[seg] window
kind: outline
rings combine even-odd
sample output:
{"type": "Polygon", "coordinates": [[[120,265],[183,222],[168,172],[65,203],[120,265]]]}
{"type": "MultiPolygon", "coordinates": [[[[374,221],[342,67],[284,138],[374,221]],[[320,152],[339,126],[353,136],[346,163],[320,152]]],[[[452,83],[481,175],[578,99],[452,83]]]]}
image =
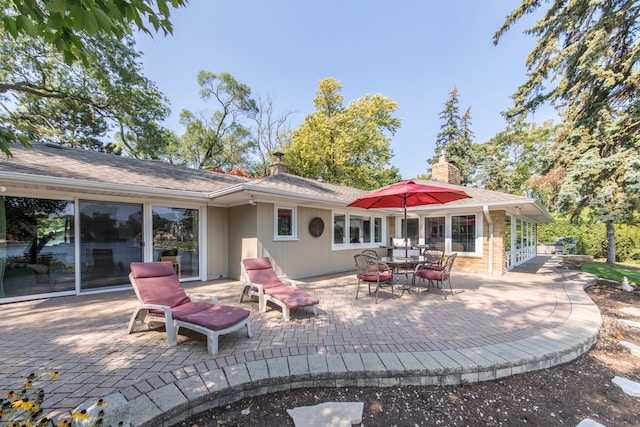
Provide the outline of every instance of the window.
{"type": "Polygon", "coordinates": [[[507,252],[511,251],[512,237],[512,235],[511,216],[507,215],[506,217],[505,224],[505,251],[507,252]]]}
{"type": "Polygon", "coordinates": [[[297,239],[296,224],[296,211],[294,208],[282,207],[275,206],[275,230],[276,232],[274,238],[277,240],[297,239]]]}
{"type": "Polygon", "coordinates": [[[476,252],[476,215],[463,215],[461,216],[451,216],[452,225],[451,244],[452,242],[451,252],[476,252]]]}
{"type": "Polygon", "coordinates": [[[445,217],[435,217],[433,218],[425,218],[425,244],[436,249],[443,250],[445,249],[445,217]]]}
{"type": "MultiPolygon", "coordinates": [[[[418,244],[419,240],[419,218],[408,218],[406,226],[406,236],[410,241],[411,245],[418,244]]],[[[399,236],[404,236],[404,225],[405,219],[403,218],[400,223],[401,228],[399,236]]]]}
{"type": "Polygon", "coordinates": [[[349,233],[350,243],[371,243],[371,218],[355,215],[350,215],[350,224],[349,233]]]}
{"type": "Polygon", "coordinates": [[[382,218],[378,217],[374,218],[374,242],[377,243],[381,243],[383,234],[382,229],[382,218]]]}
{"type": "Polygon", "coordinates": [[[333,218],[333,241],[334,245],[366,245],[371,246],[372,243],[382,243],[384,231],[383,226],[383,218],[351,214],[334,213],[333,218]]]}

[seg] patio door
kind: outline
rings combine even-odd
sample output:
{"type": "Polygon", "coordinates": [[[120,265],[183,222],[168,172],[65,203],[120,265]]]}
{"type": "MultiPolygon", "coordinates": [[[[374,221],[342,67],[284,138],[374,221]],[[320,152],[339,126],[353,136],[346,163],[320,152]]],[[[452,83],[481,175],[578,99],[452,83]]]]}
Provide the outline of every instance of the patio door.
{"type": "Polygon", "coordinates": [[[131,262],[139,262],[143,260],[143,206],[139,204],[133,204],[91,201],[79,201],[79,247],[81,272],[80,283],[81,290],[128,285],[129,266],[131,262]]]}
{"type": "Polygon", "coordinates": [[[172,263],[180,278],[198,278],[200,274],[199,261],[199,209],[170,207],[164,206],[152,206],[152,223],[153,261],[167,261],[172,263]]]}

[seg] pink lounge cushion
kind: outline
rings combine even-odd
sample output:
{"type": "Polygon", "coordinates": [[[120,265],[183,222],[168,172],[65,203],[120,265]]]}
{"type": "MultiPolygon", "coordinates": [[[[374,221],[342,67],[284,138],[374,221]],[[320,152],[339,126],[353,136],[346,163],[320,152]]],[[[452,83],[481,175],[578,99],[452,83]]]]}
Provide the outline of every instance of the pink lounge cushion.
{"type": "Polygon", "coordinates": [[[276,274],[268,257],[264,257],[262,258],[246,259],[242,261],[244,265],[247,275],[251,283],[260,284],[265,288],[284,285],[283,283],[276,274]]]}
{"type": "Polygon", "coordinates": [[[266,294],[284,303],[288,308],[297,308],[315,305],[319,303],[319,299],[318,299],[309,293],[296,287],[285,285],[274,287],[272,287],[265,291],[266,294]]]}
{"type": "Polygon", "coordinates": [[[232,326],[240,322],[249,317],[250,312],[242,308],[224,305],[219,305],[205,304],[208,306],[204,309],[190,313],[176,313],[177,309],[172,310],[175,319],[202,326],[212,330],[222,330],[232,326]]]}
{"type": "MultiPolygon", "coordinates": [[[[361,274],[358,276],[361,280],[371,282],[377,282],[378,280],[378,274],[361,274]]],[[[392,273],[386,273],[380,272],[379,277],[380,282],[384,282],[392,280],[392,273]]]]}
{"type": "Polygon", "coordinates": [[[156,304],[174,307],[181,305],[189,301],[188,297],[181,285],[175,270],[170,262],[151,262],[147,263],[131,263],[131,270],[141,297],[144,303],[149,304],[156,304]]]}

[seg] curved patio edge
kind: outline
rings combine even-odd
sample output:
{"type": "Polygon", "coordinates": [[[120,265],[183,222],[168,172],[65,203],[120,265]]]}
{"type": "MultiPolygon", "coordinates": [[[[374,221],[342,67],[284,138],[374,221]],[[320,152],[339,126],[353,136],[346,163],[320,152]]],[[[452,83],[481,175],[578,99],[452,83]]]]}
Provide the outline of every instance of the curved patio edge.
{"type": "Polygon", "coordinates": [[[287,356],[242,363],[187,376],[136,397],[128,402],[132,426],[141,427],[170,426],[205,410],[233,403],[244,398],[297,388],[363,386],[387,387],[409,385],[449,385],[496,380],[513,375],[560,365],[573,361],[587,352],[596,342],[601,325],[600,311],[583,290],[596,283],[596,277],[585,273],[563,272],[556,276],[562,283],[571,304],[570,316],[558,326],[533,337],[492,345],[445,350],[418,352],[353,353],[287,356]]]}

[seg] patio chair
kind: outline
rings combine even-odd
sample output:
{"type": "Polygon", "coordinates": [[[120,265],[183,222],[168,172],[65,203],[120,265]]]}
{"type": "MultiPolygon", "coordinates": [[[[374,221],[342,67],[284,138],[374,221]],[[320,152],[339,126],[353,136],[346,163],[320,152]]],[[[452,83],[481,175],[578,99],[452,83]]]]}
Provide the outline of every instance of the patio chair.
{"type": "Polygon", "coordinates": [[[250,297],[254,296],[258,296],[259,310],[260,313],[265,313],[267,304],[269,301],[281,307],[283,315],[284,321],[290,321],[290,310],[311,307],[314,315],[318,315],[316,305],[319,304],[319,300],[311,294],[297,287],[296,282],[276,274],[268,257],[245,259],[241,261],[242,274],[245,281],[240,297],[240,302],[242,302],[245,295],[250,297]]]}
{"type": "Polygon", "coordinates": [[[452,296],[453,294],[450,279],[451,268],[458,254],[454,253],[447,257],[443,265],[439,266],[422,265],[417,267],[414,276],[422,280],[428,280],[427,291],[428,291],[432,282],[435,282],[437,287],[438,283],[442,284],[444,295],[446,300],[446,292],[444,289],[444,281],[448,281],[452,296]]]}
{"type": "Polygon", "coordinates": [[[356,268],[356,273],[358,281],[358,285],[356,295],[356,299],[358,298],[360,285],[361,282],[367,282],[369,289],[369,294],[371,294],[371,284],[376,283],[375,296],[375,302],[377,305],[379,291],[380,287],[388,284],[391,288],[392,294],[394,294],[393,283],[393,273],[384,263],[380,263],[377,257],[362,253],[354,255],[354,257],[356,268]]]}
{"type": "Polygon", "coordinates": [[[179,328],[183,327],[207,335],[208,353],[215,355],[218,350],[218,337],[246,326],[248,336],[252,337],[249,319],[249,311],[242,308],[218,304],[216,296],[212,294],[194,293],[194,297],[208,297],[210,302],[194,302],[185,292],[179,281],[177,274],[171,262],[135,262],[130,264],[131,270],[129,278],[138,299],[139,303],[129,322],[128,332],[131,334],[137,322],[147,322],[150,328],[157,322],[166,324],[167,342],[169,346],[176,346],[179,328]]]}
{"type": "Polygon", "coordinates": [[[443,262],[444,258],[444,251],[435,249],[425,249],[422,255],[425,259],[425,264],[432,266],[441,266],[443,262]]]}

